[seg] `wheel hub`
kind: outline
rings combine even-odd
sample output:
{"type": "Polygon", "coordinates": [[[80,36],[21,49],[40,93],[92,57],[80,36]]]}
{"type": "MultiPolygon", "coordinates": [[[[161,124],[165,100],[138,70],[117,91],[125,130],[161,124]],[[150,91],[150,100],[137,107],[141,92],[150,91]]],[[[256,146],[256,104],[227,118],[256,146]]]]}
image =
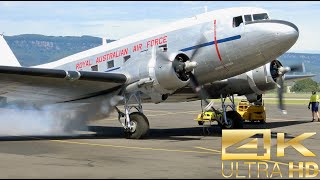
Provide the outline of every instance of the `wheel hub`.
{"type": "Polygon", "coordinates": [[[131,121],[131,122],[130,126],[131,124],[130,132],[132,132],[132,133],[136,131],[137,124],[135,123],[137,122],[131,121]]]}
{"type": "Polygon", "coordinates": [[[230,128],[232,125],[232,123],[228,117],[227,119],[227,123],[224,125],[228,128],[230,128]]]}

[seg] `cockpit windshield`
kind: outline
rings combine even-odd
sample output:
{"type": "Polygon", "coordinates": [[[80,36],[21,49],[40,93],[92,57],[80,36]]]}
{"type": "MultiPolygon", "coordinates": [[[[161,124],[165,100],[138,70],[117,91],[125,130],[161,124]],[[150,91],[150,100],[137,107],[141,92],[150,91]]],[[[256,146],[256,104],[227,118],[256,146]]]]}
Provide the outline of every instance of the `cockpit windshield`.
{"type": "Polygon", "coordinates": [[[238,16],[233,18],[233,26],[234,28],[239,26],[239,25],[245,21],[246,23],[248,22],[262,20],[268,20],[269,18],[267,13],[262,13],[258,14],[247,14],[243,16],[238,16]]]}
{"type": "Polygon", "coordinates": [[[259,14],[253,14],[253,20],[264,20],[269,19],[268,15],[266,14],[268,13],[263,13],[259,14]]]}
{"type": "Polygon", "coordinates": [[[238,27],[242,22],[243,24],[243,21],[242,16],[236,16],[238,17],[234,17],[233,20],[233,27],[238,27]]]}
{"type": "Polygon", "coordinates": [[[252,18],[251,14],[249,15],[244,15],[245,21],[248,22],[252,21],[252,18]]]}

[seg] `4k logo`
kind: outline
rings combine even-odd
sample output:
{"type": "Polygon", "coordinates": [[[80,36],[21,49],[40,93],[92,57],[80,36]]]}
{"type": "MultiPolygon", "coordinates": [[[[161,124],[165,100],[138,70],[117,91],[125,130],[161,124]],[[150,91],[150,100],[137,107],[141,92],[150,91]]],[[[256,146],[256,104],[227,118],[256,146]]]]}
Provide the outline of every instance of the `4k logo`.
{"type": "MultiPolygon", "coordinates": [[[[270,153],[271,147],[270,143],[271,139],[271,129],[255,129],[253,130],[249,129],[244,130],[222,130],[222,160],[270,160],[270,153]],[[251,137],[253,137],[253,139],[240,146],[240,144],[235,150],[244,151],[246,152],[231,153],[233,152],[227,152],[227,149],[230,149],[240,143],[251,137]],[[258,155],[258,147],[260,147],[258,141],[258,137],[254,137],[256,135],[263,135],[263,141],[262,148],[259,148],[259,150],[262,150],[262,154],[258,155]],[[247,153],[251,150],[254,150],[256,152],[247,153]]],[[[305,156],[317,156],[309,150],[299,142],[310,137],[317,133],[304,133],[292,139],[285,142],[284,137],[284,133],[277,133],[277,156],[284,156],[284,149],[290,146],[292,147],[305,156]]]]}

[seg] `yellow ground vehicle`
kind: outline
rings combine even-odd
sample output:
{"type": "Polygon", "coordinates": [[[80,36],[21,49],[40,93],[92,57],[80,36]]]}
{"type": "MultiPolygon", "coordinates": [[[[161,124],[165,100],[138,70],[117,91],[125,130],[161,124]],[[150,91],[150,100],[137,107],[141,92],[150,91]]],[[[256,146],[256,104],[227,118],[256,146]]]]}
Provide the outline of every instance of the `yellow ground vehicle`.
{"type": "Polygon", "coordinates": [[[198,119],[194,119],[198,122],[199,125],[203,125],[205,121],[206,122],[212,122],[216,120],[216,119],[220,119],[222,118],[221,116],[223,115],[219,114],[218,115],[214,112],[210,111],[206,111],[201,113],[200,113],[197,118],[198,119]]]}
{"type": "Polygon", "coordinates": [[[205,122],[209,122],[210,127],[212,125],[211,123],[215,121],[217,121],[218,125],[223,129],[242,129],[243,127],[243,120],[241,116],[236,110],[236,108],[234,104],[234,99],[232,95],[232,97],[228,96],[228,97],[232,103],[232,105],[228,104],[225,104],[225,102],[226,98],[221,98],[222,104],[222,109],[215,109],[213,106],[214,101],[209,102],[203,109],[203,107],[202,100],[201,102],[201,106],[202,110],[200,114],[199,113],[196,119],[193,119],[198,122],[199,125],[204,125],[205,122]],[[230,110],[227,109],[230,108],[230,110]]]}
{"type": "Polygon", "coordinates": [[[261,105],[257,105],[251,104],[246,100],[241,100],[238,104],[237,108],[237,112],[242,116],[243,120],[254,121],[258,121],[262,123],[265,123],[266,121],[266,117],[265,108],[263,104],[261,105]]]}

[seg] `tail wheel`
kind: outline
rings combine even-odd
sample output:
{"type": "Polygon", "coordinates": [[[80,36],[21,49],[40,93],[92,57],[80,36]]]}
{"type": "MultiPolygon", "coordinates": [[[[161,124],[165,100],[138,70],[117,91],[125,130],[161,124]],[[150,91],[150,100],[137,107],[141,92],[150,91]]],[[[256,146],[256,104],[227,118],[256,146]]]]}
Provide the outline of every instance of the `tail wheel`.
{"type": "Polygon", "coordinates": [[[226,112],[226,114],[227,118],[230,123],[229,125],[224,124],[219,126],[223,129],[243,129],[243,120],[241,116],[238,112],[234,111],[230,111],[226,112]]]}
{"type": "Polygon", "coordinates": [[[129,115],[129,116],[131,123],[132,129],[125,132],[126,134],[126,138],[131,139],[141,139],[147,136],[147,135],[149,131],[149,123],[147,117],[143,114],[139,112],[134,112],[129,115]]]}

